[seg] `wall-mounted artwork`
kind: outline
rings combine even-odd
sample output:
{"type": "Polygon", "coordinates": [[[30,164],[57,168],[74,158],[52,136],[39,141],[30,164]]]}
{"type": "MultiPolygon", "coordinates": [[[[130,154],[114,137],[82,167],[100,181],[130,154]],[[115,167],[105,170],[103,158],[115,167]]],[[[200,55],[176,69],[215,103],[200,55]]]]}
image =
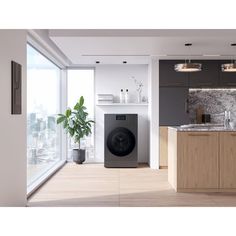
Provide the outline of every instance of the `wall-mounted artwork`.
{"type": "Polygon", "coordinates": [[[11,108],[11,114],[21,114],[22,110],[22,66],[19,64],[13,61],[11,61],[11,91],[12,95],[11,108]]]}

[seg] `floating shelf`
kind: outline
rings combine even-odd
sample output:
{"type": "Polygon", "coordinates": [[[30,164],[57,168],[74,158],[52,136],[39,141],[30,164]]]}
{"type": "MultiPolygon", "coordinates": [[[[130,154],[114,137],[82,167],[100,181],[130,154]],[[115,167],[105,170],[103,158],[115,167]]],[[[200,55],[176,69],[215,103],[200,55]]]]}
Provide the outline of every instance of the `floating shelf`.
{"type": "Polygon", "coordinates": [[[97,104],[97,106],[148,106],[148,103],[116,103],[104,104],[100,103],[102,104],[97,104]]]}

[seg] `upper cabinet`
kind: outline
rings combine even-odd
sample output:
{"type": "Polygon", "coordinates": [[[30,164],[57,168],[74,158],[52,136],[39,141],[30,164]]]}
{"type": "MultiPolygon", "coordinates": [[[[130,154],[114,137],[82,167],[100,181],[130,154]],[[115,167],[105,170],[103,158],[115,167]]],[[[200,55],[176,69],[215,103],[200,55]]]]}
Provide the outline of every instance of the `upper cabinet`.
{"type": "Polygon", "coordinates": [[[231,63],[231,61],[229,60],[227,61],[220,61],[220,66],[219,64],[220,73],[219,71],[220,77],[219,75],[220,79],[219,86],[222,87],[236,87],[236,72],[222,72],[221,69],[221,64],[227,63],[231,63]]]}
{"type": "Polygon", "coordinates": [[[218,87],[219,81],[219,72],[220,64],[218,60],[194,60],[190,62],[202,63],[202,71],[189,73],[189,87],[196,88],[202,88],[207,87],[209,88],[218,87]]]}
{"type": "Polygon", "coordinates": [[[189,73],[183,72],[176,72],[174,69],[175,64],[184,63],[184,60],[159,60],[159,71],[160,87],[179,87],[202,88],[220,88],[229,87],[236,88],[236,72],[221,72],[221,65],[225,63],[231,63],[231,60],[191,60],[192,63],[196,62],[202,64],[202,71],[198,72],[193,72],[189,73]]]}
{"type": "Polygon", "coordinates": [[[186,73],[176,72],[174,69],[175,64],[180,63],[184,63],[184,61],[182,60],[160,60],[159,63],[159,73],[160,83],[160,87],[187,87],[188,85],[188,73],[186,73]]]}
{"type": "Polygon", "coordinates": [[[188,88],[186,87],[161,87],[159,90],[159,122],[160,126],[173,126],[187,124],[189,123],[188,106],[188,88]]]}

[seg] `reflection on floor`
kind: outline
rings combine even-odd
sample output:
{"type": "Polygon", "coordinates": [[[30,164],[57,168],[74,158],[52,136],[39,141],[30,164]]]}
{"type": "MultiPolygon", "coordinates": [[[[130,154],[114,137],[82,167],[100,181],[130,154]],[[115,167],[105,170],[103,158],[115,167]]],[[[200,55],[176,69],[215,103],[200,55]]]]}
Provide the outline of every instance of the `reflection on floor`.
{"type": "Polygon", "coordinates": [[[236,193],[233,194],[229,193],[225,194],[221,193],[176,193],[167,182],[167,170],[153,170],[145,166],[134,169],[105,169],[102,164],[85,164],[81,165],[71,164],[67,164],[52,178],[28,200],[28,206],[114,206],[121,206],[128,207],[137,206],[137,207],[174,206],[236,206],[236,193]]]}

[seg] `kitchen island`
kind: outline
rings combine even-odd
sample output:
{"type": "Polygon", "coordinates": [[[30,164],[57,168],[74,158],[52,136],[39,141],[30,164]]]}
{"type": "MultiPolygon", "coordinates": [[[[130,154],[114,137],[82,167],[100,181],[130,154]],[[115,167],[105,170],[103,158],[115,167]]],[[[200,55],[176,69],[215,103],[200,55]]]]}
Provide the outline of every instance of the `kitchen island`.
{"type": "Polygon", "coordinates": [[[215,127],[200,127],[196,128],[186,127],[168,127],[168,181],[177,192],[236,192],[236,129],[226,129],[223,127],[217,126],[215,127]]]}

